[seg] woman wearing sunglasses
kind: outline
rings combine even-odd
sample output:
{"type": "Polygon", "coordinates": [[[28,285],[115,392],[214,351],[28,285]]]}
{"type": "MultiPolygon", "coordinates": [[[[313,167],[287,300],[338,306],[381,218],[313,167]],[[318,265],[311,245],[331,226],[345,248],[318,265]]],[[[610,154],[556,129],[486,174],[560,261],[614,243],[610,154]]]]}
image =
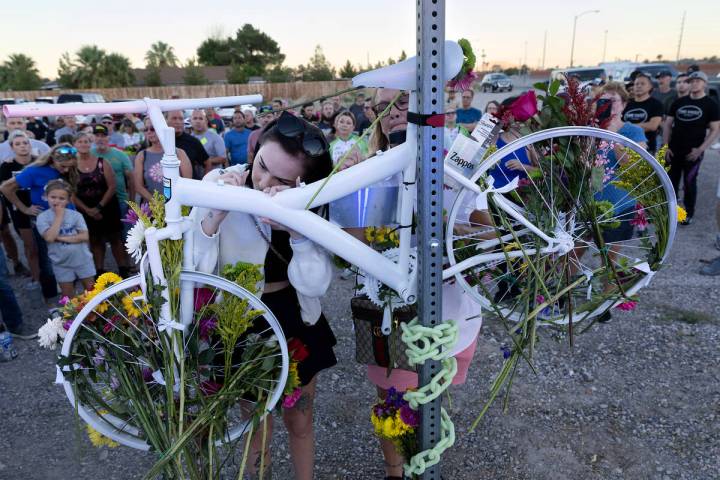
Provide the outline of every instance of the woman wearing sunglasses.
{"type": "MultiPolygon", "coordinates": [[[[243,213],[203,209],[193,211],[197,224],[195,238],[195,260],[199,270],[211,272],[239,261],[264,265],[264,279],[261,298],[279,320],[287,339],[295,339],[301,341],[309,355],[298,365],[302,394],[293,407],[283,409],[283,419],[288,431],[290,448],[297,480],[311,479],[314,463],[313,403],[318,372],[337,364],[333,349],[336,339],[321,310],[320,299],[329,286],[332,271],[329,257],[312,242],[274,222],[243,213]]],[[[333,168],[327,143],[320,129],[299,118],[285,112],[264,128],[252,166],[236,165],[224,170],[215,170],[205,176],[204,181],[223,181],[225,185],[252,188],[273,195],[282,190],[292,188],[303,182],[311,183],[327,176],[333,168]]],[[[262,431],[253,441],[249,465],[260,465],[255,462],[262,449],[262,431]]],[[[270,465],[269,453],[266,446],[265,465],[270,465]]],[[[268,416],[268,429],[272,430],[272,418],[268,416]]]]}
{"type": "MultiPolygon", "coordinates": [[[[456,358],[458,369],[452,383],[461,385],[465,382],[467,374],[476,346],[476,341],[482,321],[479,306],[455,283],[445,282],[442,291],[443,301],[442,316],[443,320],[452,319],[456,321],[459,327],[458,340],[449,353],[456,358]]],[[[377,89],[373,111],[379,116],[392,104],[387,114],[382,117],[370,139],[370,152],[386,150],[404,142],[408,123],[407,116],[409,105],[409,96],[404,93],[398,97],[399,91],[390,89],[377,89]]],[[[393,369],[388,377],[386,367],[368,365],[368,378],[376,387],[378,396],[384,399],[387,395],[388,390],[392,387],[401,392],[418,387],[418,377],[416,372],[399,369],[393,369]]],[[[406,460],[397,451],[392,441],[380,439],[381,448],[384,456],[385,464],[386,480],[399,480],[403,478],[403,465],[406,460]]],[[[446,210],[450,211],[452,198],[449,194],[450,190],[445,189],[444,202],[446,210]]]]}
{"type": "Polygon", "coordinates": [[[62,178],[71,185],[75,185],[78,177],[77,166],[77,150],[66,142],[56,145],[46,154],[24,168],[14,177],[5,181],[0,187],[0,192],[21,212],[31,217],[33,237],[37,246],[40,272],[39,278],[43,296],[48,307],[53,307],[52,299],[57,296],[57,284],[48,254],[46,242],[38,232],[35,226],[35,218],[41,212],[49,207],[45,195],[44,189],[48,182],[55,179],[62,178]],[[26,205],[18,197],[19,189],[30,189],[30,205],[26,205]]]}

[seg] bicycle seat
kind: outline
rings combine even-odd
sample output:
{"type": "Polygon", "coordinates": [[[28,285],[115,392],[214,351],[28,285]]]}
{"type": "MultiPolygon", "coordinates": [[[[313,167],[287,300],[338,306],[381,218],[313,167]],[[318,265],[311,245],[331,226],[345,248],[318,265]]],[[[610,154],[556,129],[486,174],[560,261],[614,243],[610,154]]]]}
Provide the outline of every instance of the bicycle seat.
{"type": "MultiPolygon", "coordinates": [[[[357,87],[380,88],[390,88],[404,90],[417,90],[417,57],[412,57],[395,64],[359,74],[352,79],[353,86],[357,87]]],[[[452,79],[461,69],[464,59],[463,53],[461,48],[455,41],[445,41],[444,61],[445,81],[452,79]]]]}

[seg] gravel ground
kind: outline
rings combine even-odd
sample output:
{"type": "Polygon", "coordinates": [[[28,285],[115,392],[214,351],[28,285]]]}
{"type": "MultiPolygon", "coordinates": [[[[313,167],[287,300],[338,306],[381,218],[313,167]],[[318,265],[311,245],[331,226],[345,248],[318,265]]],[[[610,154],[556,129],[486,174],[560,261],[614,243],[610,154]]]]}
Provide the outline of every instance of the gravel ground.
{"type": "MultiPolygon", "coordinates": [[[[720,475],[720,298],[719,279],[699,276],[700,259],[710,259],[720,252],[713,250],[715,186],[720,172],[720,155],[710,152],[701,171],[699,213],[693,226],[679,228],[669,264],[641,294],[637,311],[616,313],[613,320],[577,338],[575,348],[544,333],[537,361],[537,375],[522,367],[506,414],[497,403],[474,432],[467,431],[486,398],[488,386],[503,362],[499,347],[505,340],[498,324],[488,317],[481,331],[478,347],[466,385],[453,388],[451,413],[457,429],[457,443],[443,458],[443,474],[446,479],[687,479],[717,479],[720,475]]],[[[137,479],[153,463],[149,455],[125,448],[95,450],[88,442],[61,390],[55,384],[54,352],[41,350],[35,342],[17,342],[18,360],[0,365],[0,402],[3,426],[0,435],[0,479],[13,480],[84,479],[137,479]]],[[[339,365],[320,376],[316,406],[317,479],[380,479],[383,475],[381,455],[367,416],[374,394],[361,366],[355,363],[348,300],[351,282],[338,278],[325,299],[325,311],[337,333],[339,365]]],[[[292,478],[284,428],[279,426],[274,442],[275,479],[292,478]]],[[[35,328],[45,321],[38,292],[21,292],[18,279],[14,281],[28,323],[35,328]]]]}

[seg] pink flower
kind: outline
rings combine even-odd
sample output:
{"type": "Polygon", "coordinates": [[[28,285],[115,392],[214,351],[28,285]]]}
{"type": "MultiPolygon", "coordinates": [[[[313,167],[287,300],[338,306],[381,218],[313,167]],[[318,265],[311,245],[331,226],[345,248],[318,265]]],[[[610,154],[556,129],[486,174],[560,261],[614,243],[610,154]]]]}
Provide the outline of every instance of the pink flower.
{"type": "Polygon", "coordinates": [[[628,302],[624,302],[617,305],[616,308],[623,311],[631,311],[635,309],[638,303],[637,301],[626,301],[628,302]]]}
{"type": "Polygon", "coordinates": [[[545,299],[543,295],[537,295],[535,300],[537,304],[541,304],[545,302],[545,299]]]}
{"type": "Polygon", "coordinates": [[[71,299],[67,296],[62,296],[58,302],[61,306],[65,306],[70,300],[71,299]]]}
{"type": "Polygon", "coordinates": [[[519,96],[510,106],[510,112],[516,121],[522,122],[526,121],[538,113],[537,100],[534,90],[531,90],[519,96]]]}
{"type": "Polygon", "coordinates": [[[297,387],[291,394],[285,396],[282,403],[283,408],[292,408],[297,402],[301,396],[302,392],[301,388],[297,387]]]}
{"type": "Polygon", "coordinates": [[[635,216],[630,222],[630,224],[636,227],[638,231],[645,231],[649,223],[644,209],[642,205],[638,203],[636,206],[635,216]]]}
{"type": "Polygon", "coordinates": [[[213,291],[207,288],[199,288],[195,290],[194,308],[196,312],[200,311],[207,305],[211,303],[214,299],[214,295],[213,291]]]}
{"type": "Polygon", "coordinates": [[[447,82],[448,87],[454,90],[464,91],[472,87],[473,82],[478,79],[478,74],[473,71],[469,71],[466,75],[459,79],[454,79],[447,82]]]}
{"type": "Polygon", "coordinates": [[[208,340],[210,335],[215,329],[217,326],[217,320],[214,318],[207,319],[202,319],[200,322],[199,331],[199,335],[201,339],[208,340]]]}

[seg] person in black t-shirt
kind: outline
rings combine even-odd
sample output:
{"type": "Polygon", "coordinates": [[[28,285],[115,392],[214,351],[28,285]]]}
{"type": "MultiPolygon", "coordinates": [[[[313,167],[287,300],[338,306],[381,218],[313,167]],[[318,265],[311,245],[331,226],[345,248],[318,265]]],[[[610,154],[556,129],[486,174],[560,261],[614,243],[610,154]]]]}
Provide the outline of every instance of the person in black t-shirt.
{"type": "Polygon", "coordinates": [[[656,152],[656,139],[658,130],[662,121],[664,110],[662,103],[655,98],[651,97],[652,87],[653,89],[651,78],[646,74],[642,72],[637,74],[633,83],[633,93],[634,99],[628,102],[627,106],[623,113],[623,121],[633,123],[639,125],[644,131],[648,141],[648,151],[652,153],[656,152]]]}
{"type": "Polygon", "coordinates": [[[676,192],[679,186],[680,179],[683,178],[684,202],[688,217],[682,224],[689,225],[692,221],[695,211],[697,191],[697,177],[704,152],[713,143],[720,133],[720,111],[717,103],[705,94],[707,76],[701,71],[690,73],[690,94],[675,101],[671,106],[664,124],[664,135],[663,139],[668,145],[666,159],[670,164],[669,174],[676,192]]]}
{"type": "Polygon", "coordinates": [[[185,132],[184,127],[184,118],[181,111],[169,111],[166,120],[169,126],[175,129],[175,144],[176,148],[182,149],[187,155],[193,167],[193,179],[201,180],[205,173],[205,162],[210,158],[202,143],[195,137],[185,132]]]}

